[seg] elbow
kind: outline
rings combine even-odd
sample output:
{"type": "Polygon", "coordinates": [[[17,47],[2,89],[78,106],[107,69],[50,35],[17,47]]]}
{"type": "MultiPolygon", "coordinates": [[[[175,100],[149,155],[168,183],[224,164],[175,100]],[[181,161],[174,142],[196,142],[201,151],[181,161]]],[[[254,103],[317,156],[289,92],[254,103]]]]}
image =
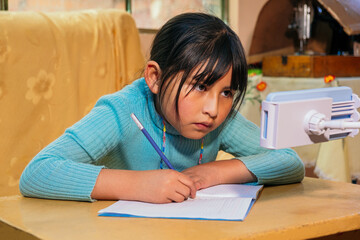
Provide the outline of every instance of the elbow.
{"type": "Polygon", "coordinates": [[[28,175],[26,168],[25,169],[22,174],[20,178],[19,184],[19,188],[20,192],[23,196],[29,196],[28,191],[29,193],[28,188],[28,181],[29,183],[28,179],[27,175],[28,175]]]}
{"type": "Polygon", "coordinates": [[[46,168],[44,164],[49,160],[48,156],[37,155],[34,159],[33,158],[27,166],[26,166],[21,175],[19,183],[19,188],[20,192],[23,196],[30,197],[41,197],[40,194],[45,187],[49,184],[48,181],[48,177],[51,173],[51,169],[46,168]]]}
{"type": "Polygon", "coordinates": [[[295,174],[294,175],[294,183],[296,183],[300,182],[304,179],[305,175],[305,169],[304,165],[301,161],[300,159],[299,163],[300,162],[294,169],[295,174]]]}
{"type": "Polygon", "coordinates": [[[34,173],[32,172],[34,172],[31,168],[33,167],[29,166],[32,163],[30,162],[29,164],[24,170],[21,175],[19,183],[19,189],[21,194],[26,197],[30,197],[32,196],[31,191],[34,187],[31,185],[33,185],[33,181],[32,181],[34,173]]]}
{"type": "Polygon", "coordinates": [[[262,180],[262,184],[271,185],[278,185],[298,183],[304,179],[305,173],[305,169],[304,165],[302,161],[296,153],[296,152],[291,149],[282,149],[280,150],[276,150],[277,154],[277,163],[273,165],[273,169],[271,173],[270,173],[262,180]]]}
{"type": "Polygon", "coordinates": [[[289,172],[289,175],[292,176],[289,180],[291,181],[288,183],[296,183],[300,182],[304,179],[305,175],[305,167],[303,162],[294,150],[290,149],[286,149],[284,150],[287,156],[287,160],[289,172]]]}

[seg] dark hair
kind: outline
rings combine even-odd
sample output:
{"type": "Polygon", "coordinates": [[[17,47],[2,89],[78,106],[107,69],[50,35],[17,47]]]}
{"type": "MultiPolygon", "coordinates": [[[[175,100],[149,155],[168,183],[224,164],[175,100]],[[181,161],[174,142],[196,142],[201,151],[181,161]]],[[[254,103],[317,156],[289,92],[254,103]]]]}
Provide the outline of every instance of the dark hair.
{"type": "Polygon", "coordinates": [[[247,85],[247,64],[243,48],[237,35],[218,17],[203,13],[185,13],[174,17],[165,23],[156,35],[152,44],[150,55],[150,60],[156,61],[161,69],[161,73],[159,81],[160,91],[157,98],[160,102],[170,83],[179,72],[183,73],[182,77],[176,97],[176,111],[178,115],[178,101],[181,90],[186,80],[196,67],[200,67],[203,71],[197,72],[193,80],[196,81],[194,86],[200,83],[210,86],[227,73],[232,66],[232,70],[231,89],[236,91],[231,111],[233,114],[236,107],[237,109],[243,100],[247,85]]]}

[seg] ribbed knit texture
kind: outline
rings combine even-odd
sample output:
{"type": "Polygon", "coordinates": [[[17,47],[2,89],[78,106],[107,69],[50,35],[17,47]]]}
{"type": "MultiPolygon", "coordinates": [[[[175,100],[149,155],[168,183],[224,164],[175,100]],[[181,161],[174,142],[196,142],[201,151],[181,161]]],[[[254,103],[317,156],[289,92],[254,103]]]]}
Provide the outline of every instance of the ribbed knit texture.
{"type": "MultiPolygon", "coordinates": [[[[155,109],[153,95],[142,78],[118,92],[110,95],[103,96],[89,114],[71,127],[66,130],[64,134],[41,151],[29,164],[25,169],[20,180],[20,191],[25,196],[56,199],[62,199],[86,201],[92,201],[90,196],[101,168],[141,170],[159,169],[161,159],[130,117],[133,111],[159,146],[162,144],[162,132],[163,124],[155,109]]],[[[234,155],[244,163],[250,171],[256,175],[259,184],[284,184],[298,182],[304,178],[304,167],[302,162],[294,151],[290,149],[276,150],[263,149],[259,144],[260,132],[257,126],[247,120],[238,113],[233,119],[207,135],[204,140],[204,146],[203,163],[214,161],[219,150],[223,150],[234,155]]],[[[166,149],[165,154],[176,170],[181,171],[197,164],[201,147],[201,140],[195,140],[184,138],[171,126],[167,124],[166,149]]]]}

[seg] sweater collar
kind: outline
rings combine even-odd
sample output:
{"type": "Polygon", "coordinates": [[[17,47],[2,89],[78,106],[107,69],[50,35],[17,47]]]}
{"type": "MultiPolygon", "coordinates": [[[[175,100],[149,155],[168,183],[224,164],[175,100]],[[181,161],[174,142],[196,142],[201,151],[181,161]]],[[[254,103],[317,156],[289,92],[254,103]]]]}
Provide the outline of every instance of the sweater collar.
{"type": "MultiPolygon", "coordinates": [[[[155,96],[150,90],[146,83],[145,82],[145,87],[147,95],[147,99],[149,112],[154,125],[162,131],[163,131],[163,123],[162,118],[158,112],[156,111],[155,104],[155,96]]],[[[173,135],[181,135],[174,127],[165,120],[166,132],[173,135]]]]}

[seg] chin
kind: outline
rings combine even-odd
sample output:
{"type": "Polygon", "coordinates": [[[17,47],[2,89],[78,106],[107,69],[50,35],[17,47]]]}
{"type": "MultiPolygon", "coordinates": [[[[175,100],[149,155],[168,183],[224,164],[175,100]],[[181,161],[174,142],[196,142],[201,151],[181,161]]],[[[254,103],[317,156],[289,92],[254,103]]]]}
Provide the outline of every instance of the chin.
{"type": "Polygon", "coordinates": [[[192,133],[182,134],[183,137],[191,139],[197,140],[201,139],[207,135],[207,133],[199,132],[194,132],[192,133]]]}

